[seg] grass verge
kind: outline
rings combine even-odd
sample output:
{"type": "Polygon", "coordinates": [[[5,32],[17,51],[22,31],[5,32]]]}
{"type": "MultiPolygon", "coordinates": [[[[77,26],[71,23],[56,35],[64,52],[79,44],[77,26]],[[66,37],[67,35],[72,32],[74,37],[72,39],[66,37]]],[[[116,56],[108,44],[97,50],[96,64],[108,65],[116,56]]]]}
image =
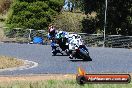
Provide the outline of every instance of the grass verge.
{"type": "Polygon", "coordinates": [[[24,65],[24,62],[15,58],[3,56],[0,56],[0,69],[10,68],[15,67],[21,66],[24,65]]]}
{"type": "Polygon", "coordinates": [[[76,80],[70,80],[66,79],[68,80],[50,80],[36,81],[17,81],[6,83],[8,82],[2,83],[0,83],[0,88],[130,88],[132,87],[132,83],[128,84],[90,84],[80,85],[76,83],[76,80]]]}

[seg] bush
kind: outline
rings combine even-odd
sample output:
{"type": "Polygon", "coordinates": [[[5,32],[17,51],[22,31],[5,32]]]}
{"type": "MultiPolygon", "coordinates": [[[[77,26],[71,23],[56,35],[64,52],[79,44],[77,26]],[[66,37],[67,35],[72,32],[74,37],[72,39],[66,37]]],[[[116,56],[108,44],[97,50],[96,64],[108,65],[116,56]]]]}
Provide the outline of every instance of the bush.
{"type": "Polygon", "coordinates": [[[53,24],[56,24],[56,26],[59,30],[60,27],[62,30],[74,32],[81,32],[82,27],[82,23],[81,22],[83,19],[84,18],[87,16],[81,13],[77,13],[67,12],[63,12],[62,14],[58,15],[56,19],[54,20],[53,24]]]}
{"type": "Polygon", "coordinates": [[[52,20],[53,22],[53,18],[55,18],[56,14],[57,16],[60,11],[61,11],[63,4],[63,0],[18,0],[20,1],[16,0],[16,1],[14,0],[14,1],[11,7],[11,12],[8,16],[8,19],[6,21],[7,26],[11,28],[10,29],[15,27],[24,28],[24,29],[28,28],[40,30],[43,29],[47,29],[47,27],[52,20]]]}

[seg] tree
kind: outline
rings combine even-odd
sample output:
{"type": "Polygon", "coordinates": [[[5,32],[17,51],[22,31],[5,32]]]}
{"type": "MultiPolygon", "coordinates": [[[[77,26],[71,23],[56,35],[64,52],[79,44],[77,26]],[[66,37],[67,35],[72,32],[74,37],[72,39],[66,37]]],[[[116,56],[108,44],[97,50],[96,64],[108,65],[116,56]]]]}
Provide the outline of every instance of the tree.
{"type": "Polygon", "coordinates": [[[11,13],[8,17],[8,18],[6,22],[9,27],[15,27],[30,28],[39,30],[40,29],[46,29],[50,22],[52,22],[52,21],[56,16],[57,15],[58,15],[61,10],[63,6],[64,1],[62,0],[14,0],[14,1],[11,7],[11,13]]]}
{"type": "Polygon", "coordinates": [[[61,13],[61,14],[57,16],[57,17],[53,22],[53,24],[55,24],[57,29],[65,31],[74,32],[81,32],[80,28],[81,30],[82,28],[81,22],[82,20],[82,19],[86,16],[79,13],[64,12],[61,13]]]}
{"type": "Polygon", "coordinates": [[[97,4],[98,0],[82,0],[81,5],[82,3],[82,8],[81,6],[82,10],[83,12],[84,10],[84,12],[87,16],[87,18],[85,18],[82,20],[82,24],[83,28],[82,27],[82,32],[87,32],[85,33],[91,34],[97,32],[97,28],[100,28],[98,27],[99,23],[98,19],[95,15],[94,18],[90,18],[89,15],[92,15],[93,12],[97,12],[96,13],[98,12],[97,6],[99,6],[97,4]]]}
{"type": "MultiPolygon", "coordinates": [[[[132,35],[132,16],[131,18],[132,11],[132,7],[131,0],[108,0],[108,6],[107,17],[107,21],[106,34],[115,34],[128,35],[132,35]]],[[[82,4],[83,12],[84,10],[85,14],[88,14],[92,12],[92,11],[96,11],[97,12],[97,16],[96,20],[99,20],[97,21],[93,21],[96,22],[92,24],[98,24],[95,26],[97,26],[101,29],[99,30],[103,30],[104,21],[104,17],[105,1],[103,0],[82,0],[82,2],[83,6],[82,4]]],[[[95,30],[96,32],[96,29],[95,30]]]]}
{"type": "Polygon", "coordinates": [[[1,14],[5,14],[8,9],[9,9],[11,2],[11,0],[1,0],[0,3],[0,14],[3,13],[1,14]]]}
{"type": "Polygon", "coordinates": [[[107,17],[108,21],[107,25],[108,25],[107,29],[110,34],[117,34],[128,35],[132,35],[132,30],[131,32],[132,26],[131,28],[132,22],[132,20],[130,16],[131,16],[132,12],[132,7],[131,0],[125,0],[127,1],[121,0],[112,0],[114,1],[109,1],[108,4],[109,4],[108,9],[108,13],[107,17]]]}

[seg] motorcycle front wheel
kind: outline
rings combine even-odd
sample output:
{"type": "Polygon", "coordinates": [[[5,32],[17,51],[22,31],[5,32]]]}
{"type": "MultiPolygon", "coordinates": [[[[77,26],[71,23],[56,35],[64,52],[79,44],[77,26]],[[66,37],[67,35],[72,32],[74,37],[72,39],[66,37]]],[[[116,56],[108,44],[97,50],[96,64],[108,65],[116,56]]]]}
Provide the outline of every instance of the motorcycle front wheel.
{"type": "Polygon", "coordinates": [[[80,49],[80,53],[84,61],[92,61],[91,57],[89,56],[89,52],[85,50],[80,49]]]}

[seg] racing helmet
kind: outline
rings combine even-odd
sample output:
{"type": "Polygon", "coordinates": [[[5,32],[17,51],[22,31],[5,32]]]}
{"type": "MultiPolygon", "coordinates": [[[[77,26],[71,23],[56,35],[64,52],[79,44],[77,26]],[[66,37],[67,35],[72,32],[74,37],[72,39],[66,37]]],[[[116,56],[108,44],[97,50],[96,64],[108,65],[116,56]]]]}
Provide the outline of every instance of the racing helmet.
{"type": "Polygon", "coordinates": [[[59,31],[58,35],[60,39],[61,38],[64,37],[63,32],[64,31],[59,31]]]}
{"type": "Polygon", "coordinates": [[[63,31],[59,31],[59,34],[63,34],[63,31]]]}

